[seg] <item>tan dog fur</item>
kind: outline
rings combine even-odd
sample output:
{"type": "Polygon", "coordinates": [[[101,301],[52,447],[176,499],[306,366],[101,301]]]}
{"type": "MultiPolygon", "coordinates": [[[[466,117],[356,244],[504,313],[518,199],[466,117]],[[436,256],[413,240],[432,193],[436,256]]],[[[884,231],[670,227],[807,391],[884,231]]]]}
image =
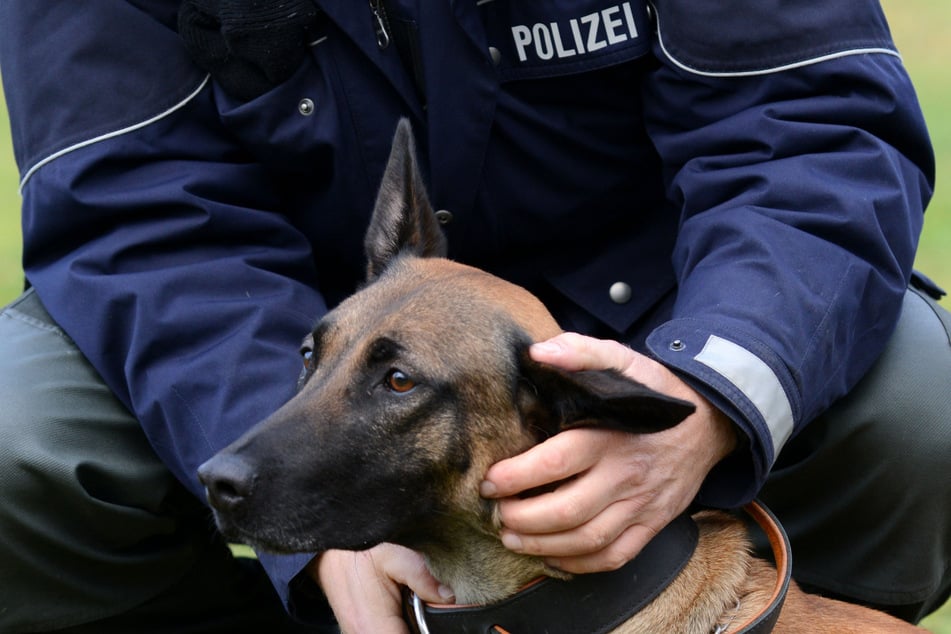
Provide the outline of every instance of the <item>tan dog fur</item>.
{"type": "MultiPolygon", "coordinates": [[[[460,604],[479,604],[502,600],[539,575],[567,576],[546,566],[540,559],[511,552],[501,545],[495,504],[480,498],[479,485],[491,464],[522,452],[540,440],[524,417],[535,406],[532,393],[513,378],[519,358],[513,352],[513,337],[541,341],[562,331],[541,302],[524,289],[479,270],[435,256],[443,249],[416,167],[408,128],[401,126],[368,239],[370,283],[330,312],[304,345],[315,355],[297,397],[201,469],[220,528],[231,538],[276,551],[317,551],[328,548],[364,549],[382,541],[401,543],[423,552],[434,576],[453,589],[460,604]],[[420,384],[416,390],[399,397],[379,387],[388,367],[399,367],[420,384]],[[246,491],[220,479],[240,468],[254,472],[246,491]]],[[[693,558],[667,589],[615,632],[708,634],[721,624],[735,632],[766,606],[777,578],[773,566],[752,556],[744,525],[730,514],[705,511],[695,516],[701,535],[693,558]]],[[[807,594],[792,583],[775,632],[888,633],[922,631],[879,612],[807,594]]]]}

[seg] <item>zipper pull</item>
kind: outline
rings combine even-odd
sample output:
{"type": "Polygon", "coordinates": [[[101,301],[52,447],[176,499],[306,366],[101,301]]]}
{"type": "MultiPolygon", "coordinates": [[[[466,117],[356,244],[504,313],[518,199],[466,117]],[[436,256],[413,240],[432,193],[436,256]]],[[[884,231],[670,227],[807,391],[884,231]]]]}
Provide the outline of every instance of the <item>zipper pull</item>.
{"type": "Polygon", "coordinates": [[[370,7],[374,18],[374,25],[378,47],[382,50],[388,47],[391,41],[387,16],[385,8],[383,5],[383,0],[369,0],[370,7]]]}

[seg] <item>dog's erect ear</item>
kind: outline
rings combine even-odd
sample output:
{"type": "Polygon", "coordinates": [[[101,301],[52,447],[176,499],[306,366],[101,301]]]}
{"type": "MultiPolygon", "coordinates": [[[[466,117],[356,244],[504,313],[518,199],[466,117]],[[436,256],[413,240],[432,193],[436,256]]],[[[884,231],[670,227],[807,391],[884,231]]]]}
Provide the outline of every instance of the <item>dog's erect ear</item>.
{"type": "Polygon", "coordinates": [[[391,151],[376,202],[373,214],[365,239],[365,247],[367,258],[367,280],[371,281],[380,275],[390,262],[401,252],[408,252],[421,257],[441,257],[446,255],[446,241],[432,210],[418,166],[412,129],[407,119],[400,119],[396,130],[391,151]]]}
{"type": "Polygon", "coordinates": [[[570,372],[536,362],[530,358],[526,349],[520,356],[521,373],[517,399],[522,419],[540,441],[566,429],[587,426],[605,427],[639,433],[651,433],[674,427],[696,409],[692,403],[661,394],[613,370],[599,370],[570,372]]]}

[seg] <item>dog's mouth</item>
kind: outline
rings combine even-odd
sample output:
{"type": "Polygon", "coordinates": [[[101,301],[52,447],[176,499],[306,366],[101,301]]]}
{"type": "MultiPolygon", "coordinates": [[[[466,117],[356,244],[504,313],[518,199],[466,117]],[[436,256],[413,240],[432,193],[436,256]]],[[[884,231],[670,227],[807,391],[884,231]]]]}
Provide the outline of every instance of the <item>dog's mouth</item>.
{"type": "Polygon", "coordinates": [[[247,545],[257,552],[265,552],[275,554],[290,554],[294,552],[285,537],[263,535],[245,528],[239,523],[233,522],[223,515],[215,511],[214,516],[219,531],[228,542],[247,545]]]}
{"type": "MultiPolygon", "coordinates": [[[[228,542],[248,545],[257,552],[281,555],[322,552],[331,548],[349,550],[365,550],[375,545],[378,541],[367,540],[339,541],[329,545],[322,537],[321,531],[304,528],[300,530],[294,527],[295,522],[243,519],[237,520],[224,513],[214,510],[214,517],[219,530],[228,542]]],[[[356,533],[350,533],[356,538],[356,533]]]]}
{"type": "Polygon", "coordinates": [[[249,545],[256,550],[279,554],[285,554],[315,550],[316,540],[306,537],[311,531],[295,530],[294,526],[306,525],[304,518],[296,517],[297,513],[285,511],[275,507],[275,497],[261,490],[261,479],[257,470],[245,461],[228,454],[219,454],[200,467],[199,478],[205,486],[206,498],[212,510],[217,527],[227,541],[249,545]]]}
{"type": "Polygon", "coordinates": [[[280,496],[262,494],[234,499],[221,497],[219,493],[210,489],[206,493],[219,531],[227,541],[248,545],[256,551],[274,554],[315,553],[333,549],[359,551],[366,550],[388,539],[394,528],[384,519],[391,515],[382,510],[375,519],[364,513],[359,515],[365,521],[359,521],[340,510],[348,508],[349,500],[334,496],[311,496],[295,500],[295,504],[281,504],[280,496]]]}
{"type": "Polygon", "coordinates": [[[221,532],[229,542],[234,543],[244,544],[252,548],[256,552],[260,552],[279,555],[287,555],[306,552],[320,552],[326,549],[308,540],[300,540],[288,535],[264,535],[247,531],[238,527],[223,527],[219,524],[221,532]]]}

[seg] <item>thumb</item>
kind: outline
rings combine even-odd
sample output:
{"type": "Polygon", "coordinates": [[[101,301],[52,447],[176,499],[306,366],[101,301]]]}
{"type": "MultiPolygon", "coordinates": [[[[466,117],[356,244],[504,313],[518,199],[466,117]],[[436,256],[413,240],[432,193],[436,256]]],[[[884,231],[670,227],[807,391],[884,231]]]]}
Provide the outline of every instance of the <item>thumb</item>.
{"type": "Polygon", "coordinates": [[[565,332],[547,340],[533,344],[529,349],[530,356],[536,361],[556,366],[568,371],[614,369],[623,371],[631,365],[637,355],[633,350],[616,341],[598,339],[572,332],[565,332]]]}
{"type": "Polygon", "coordinates": [[[384,565],[384,573],[393,580],[409,588],[423,600],[432,603],[451,603],[454,599],[454,593],[451,588],[441,583],[433,576],[425,562],[423,556],[415,551],[399,546],[391,545],[392,549],[384,565]]]}

